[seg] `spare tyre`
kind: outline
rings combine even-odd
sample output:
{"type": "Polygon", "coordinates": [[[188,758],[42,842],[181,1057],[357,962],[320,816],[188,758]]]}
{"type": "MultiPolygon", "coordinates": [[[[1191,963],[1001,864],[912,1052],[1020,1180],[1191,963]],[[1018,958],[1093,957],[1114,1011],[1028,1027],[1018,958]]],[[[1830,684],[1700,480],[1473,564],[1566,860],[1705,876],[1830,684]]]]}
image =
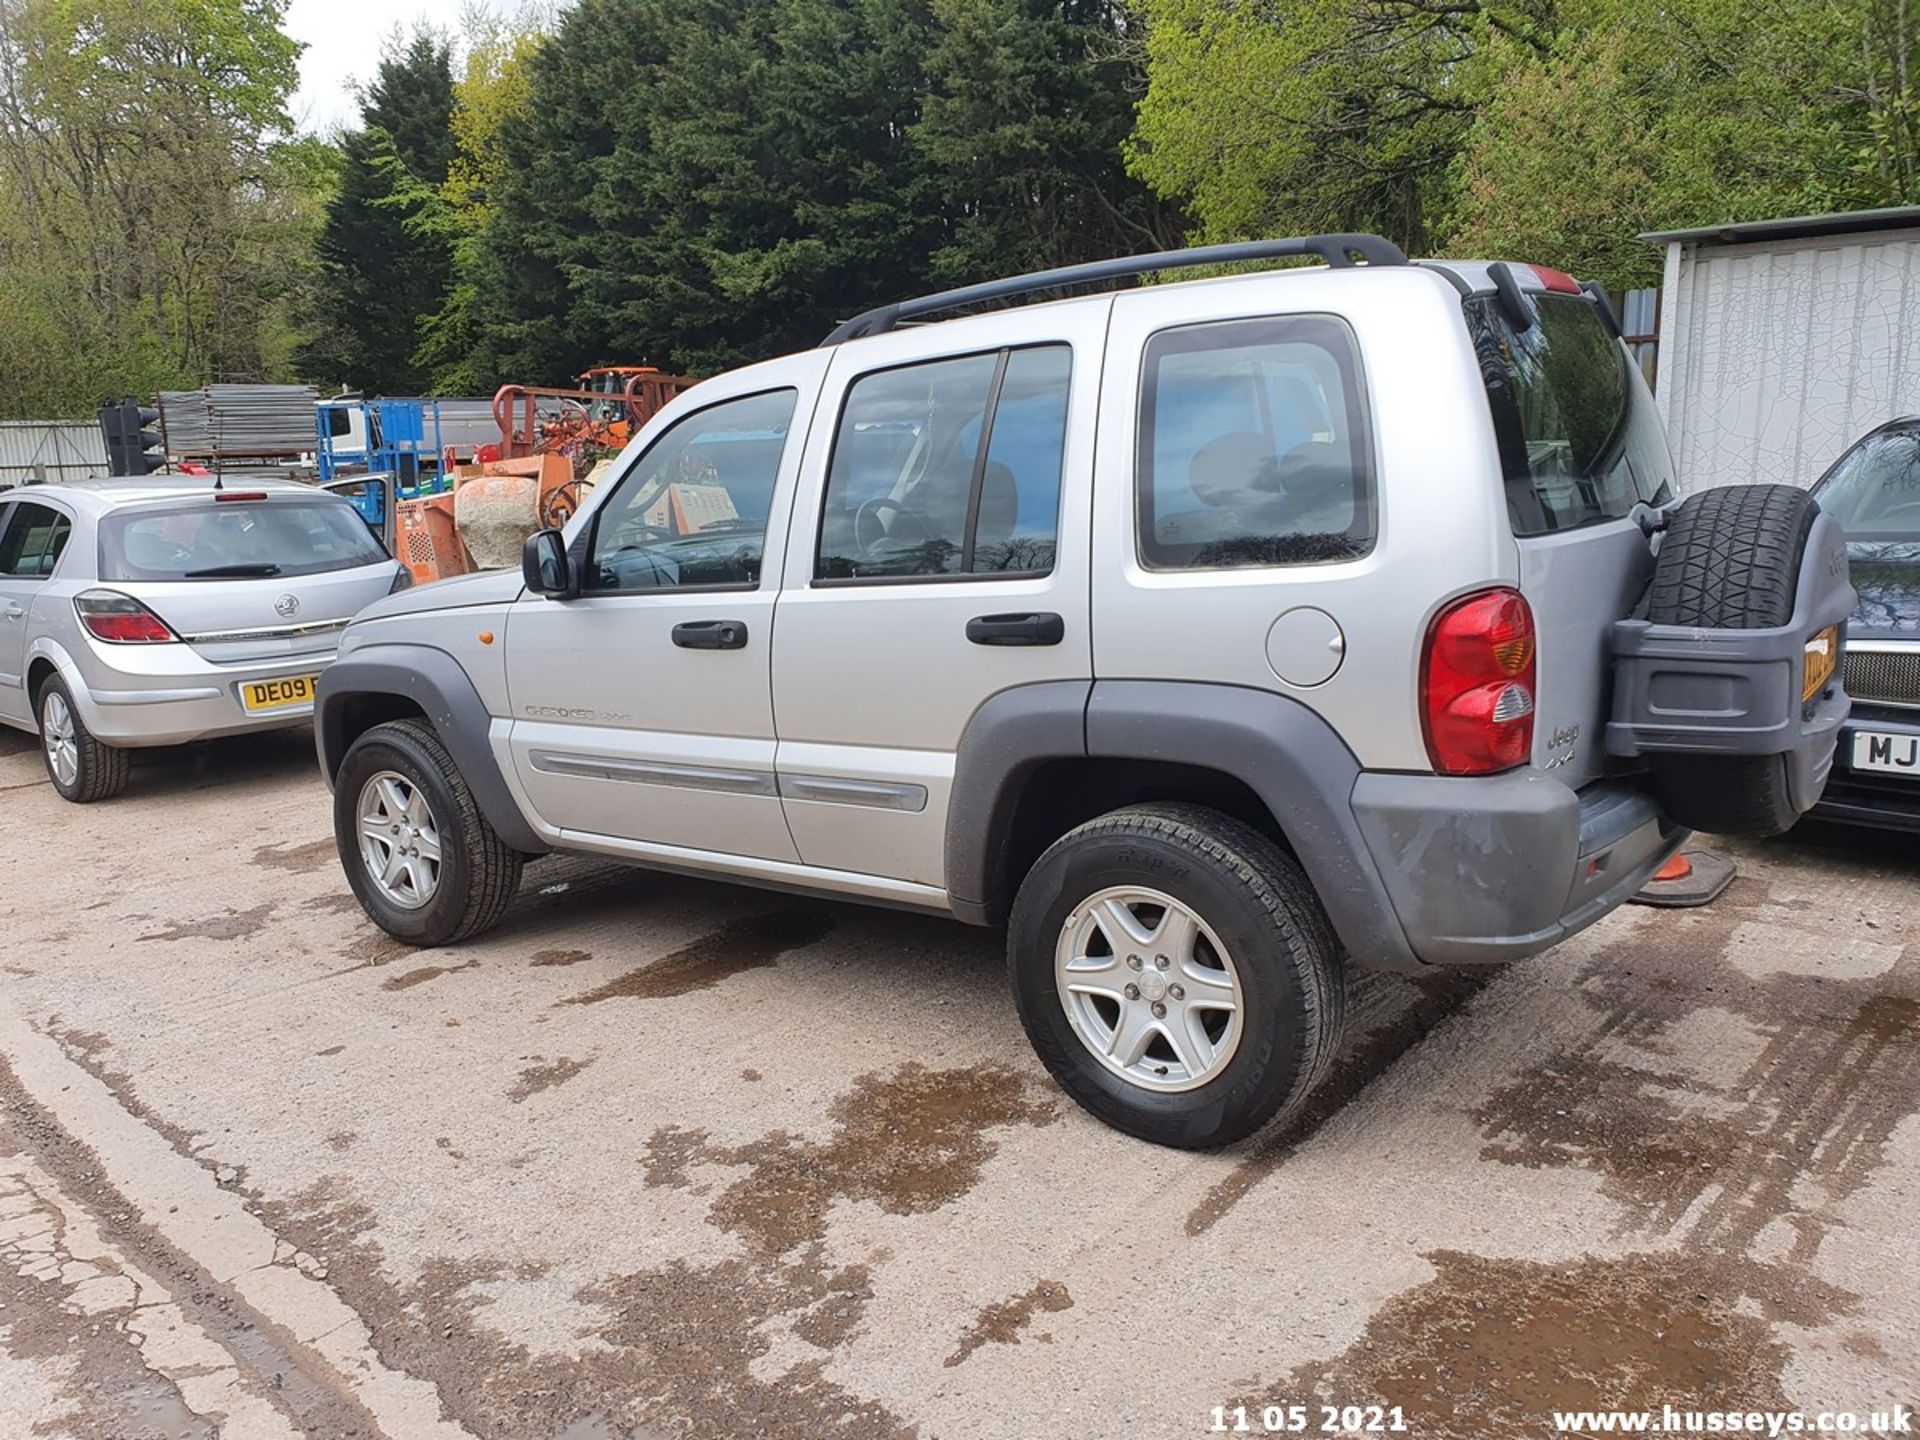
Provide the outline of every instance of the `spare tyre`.
{"type": "MultiPolygon", "coordinates": [[[[1743,485],[1711,489],[1691,497],[1671,516],[1660,547],[1648,595],[1646,618],[1656,625],[1742,630],[1779,628],[1792,621],[1803,558],[1819,506],[1805,490],[1783,485],[1743,485]]],[[[1786,755],[1721,755],[1676,753],[1649,755],[1651,789],[1670,816],[1688,827],[1729,835],[1775,835],[1787,830],[1801,814],[1793,799],[1786,755]]]]}

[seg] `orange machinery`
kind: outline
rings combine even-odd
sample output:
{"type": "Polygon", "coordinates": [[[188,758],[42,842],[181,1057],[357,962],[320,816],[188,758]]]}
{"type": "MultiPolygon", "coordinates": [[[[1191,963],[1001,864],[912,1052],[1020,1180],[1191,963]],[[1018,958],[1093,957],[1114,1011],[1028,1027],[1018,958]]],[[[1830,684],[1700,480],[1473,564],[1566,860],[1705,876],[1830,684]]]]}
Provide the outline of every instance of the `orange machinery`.
{"type": "Polygon", "coordinates": [[[397,502],[396,557],[419,583],[510,563],[500,542],[500,516],[504,516],[521,540],[535,529],[562,526],[578,506],[581,488],[569,457],[558,452],[453,467],[449,475],[453,486],[438,493],[397,502]],[[485,542],[475,537],[483,553],[477,559],[463,532],[462,511],[493,516],[485,542]]]}
{"type": "Polygon", "coordinates": [[[494,398],[493,413],[501,434],[500,455],[508,459],[557,451],[577,460],[588,459],[590,449],[617,449],[677,394],[696,382],[646,366],[598,366],[576,377],[579,388],[570,389],[509,384],[501,387],[494,398]],[[540,415],[541,401],[560,402],[557,416],[550,402],[546,419],[540,415]]]}

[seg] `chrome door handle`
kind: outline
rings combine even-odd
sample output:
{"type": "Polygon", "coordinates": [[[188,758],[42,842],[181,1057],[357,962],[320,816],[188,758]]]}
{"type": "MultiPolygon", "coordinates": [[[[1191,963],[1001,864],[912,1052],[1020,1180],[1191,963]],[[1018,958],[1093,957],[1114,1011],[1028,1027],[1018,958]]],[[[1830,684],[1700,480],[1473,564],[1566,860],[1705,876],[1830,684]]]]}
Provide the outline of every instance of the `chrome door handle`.
{"type": "Polygon", "coordinates": [[[14,602],[9,602],[4,611],[6,619],[15,620],[23,618],[26,613],[25,608],[14,602]]]}

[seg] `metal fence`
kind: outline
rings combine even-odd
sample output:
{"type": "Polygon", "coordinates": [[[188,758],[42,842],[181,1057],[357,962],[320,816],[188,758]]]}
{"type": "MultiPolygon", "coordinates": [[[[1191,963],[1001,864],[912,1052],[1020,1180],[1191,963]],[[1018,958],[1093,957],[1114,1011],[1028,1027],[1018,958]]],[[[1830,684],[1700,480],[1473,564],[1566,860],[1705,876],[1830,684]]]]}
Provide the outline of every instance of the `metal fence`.
{"type": "Polygon", "coordinates": [[[0,488],[32,483],[57,483],[107,474],[108,458],[104,439],[97,421],[0,421],[0,488]]]}

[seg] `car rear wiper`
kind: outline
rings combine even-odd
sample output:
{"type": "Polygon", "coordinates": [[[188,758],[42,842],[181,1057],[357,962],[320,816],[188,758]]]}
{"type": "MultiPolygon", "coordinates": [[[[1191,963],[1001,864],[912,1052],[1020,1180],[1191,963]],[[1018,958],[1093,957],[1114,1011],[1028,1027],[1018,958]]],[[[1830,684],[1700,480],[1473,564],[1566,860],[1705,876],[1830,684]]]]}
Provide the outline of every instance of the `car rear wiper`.
{"type": "Polygon", "coordinates": [[[186,571],[182,578],[220,578],[271,577],[281,573],[281,566],[273,563],[238,563],[186,571]]]}

